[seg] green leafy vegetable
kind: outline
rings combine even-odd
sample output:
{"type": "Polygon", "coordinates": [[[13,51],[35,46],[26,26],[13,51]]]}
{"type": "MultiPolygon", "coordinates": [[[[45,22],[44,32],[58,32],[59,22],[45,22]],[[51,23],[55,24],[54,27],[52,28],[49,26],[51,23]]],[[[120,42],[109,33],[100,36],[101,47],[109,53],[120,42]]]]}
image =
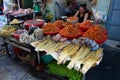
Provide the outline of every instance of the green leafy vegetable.
{"type": "Polygon", "coordinates": [[[82,80],[83,74],[75,70],[71,69],[71,70],[66,67],[66,65],[58,65],[57,62],[54,61],[50,63],[47,65],[47,67],[50,73],[55,74],[60,76],[69,78],[69,80],[82,80]]]}

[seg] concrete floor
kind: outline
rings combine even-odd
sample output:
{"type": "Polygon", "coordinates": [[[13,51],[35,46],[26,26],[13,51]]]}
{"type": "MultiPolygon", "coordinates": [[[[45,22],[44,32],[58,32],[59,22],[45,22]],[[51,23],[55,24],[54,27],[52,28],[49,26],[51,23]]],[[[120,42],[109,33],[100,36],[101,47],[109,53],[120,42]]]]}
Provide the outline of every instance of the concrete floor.
{"type": "MultiPolygon", "coordinates": [[[[54,76],[47,73],[43,71],[39,72],[33,69],[33,67],[27,64],[23,63],[12,53],[11,56],[9,56],[5,53],[2,52],[6,49],[4,47],[0,46],[0,80],[66,80],[63,78],[54,76]]],[[[9,51],[12,52],[12,48],[9,44],[9,51]]],[[[1,38],[0,39],[0,45],[4,43],[3,42],[1,38]]]]}
{"type": "Polygon", "coordinates": [[[86,80],[120,80],[120,49],[112,48],[108,46],[103,45],[105,46],[103,46],[104,50],[104,55],[103,59],[100,64],[100,65],[97,66],[91,69],[90,68],[90,72],[89,70],[86,76],[86,80]]]}
{"type": "Polygon", "coordinates": [[[25,65],[21,64],[19,63],[21,62],[17,62],[13,61],[14,59],[12,61],[12,57],[10,60],[10,58],[6,56],[2,56],[2,58],[0,55],[0,80],[41,80],[39,79],[38,79],[32,75],[29,71],[29,67],[28,69],[25,65]]]}
{"type": "MultiPolygon", "coordinates": [[[[0,80],[41,80],[39,79],[38,79],[32,75],[29,71],[29,69],[27,65],[21,63],[20,60],[17,59],[14,55],[10,56],[6,56],[8,55],[4,53],[1,51],[5,50],[5,48],[0,46],[0,80]]],[[[0,37],[0,45],[3,43],[0,37]]],[[[11,49],[10,51],[12,51],[11,49]]]]}

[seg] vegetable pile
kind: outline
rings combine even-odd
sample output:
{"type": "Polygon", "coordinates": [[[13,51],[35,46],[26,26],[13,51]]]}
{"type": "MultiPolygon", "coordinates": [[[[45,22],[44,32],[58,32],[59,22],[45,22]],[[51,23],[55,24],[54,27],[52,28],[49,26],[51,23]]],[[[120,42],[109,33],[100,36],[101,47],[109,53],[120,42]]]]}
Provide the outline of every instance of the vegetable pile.
{"type": "Polygon", "coordinates": [[[75,38],[79,37],[82,33],[82,31],[78,30],[78,29],[71,25],[67,25],[66,27],[59,32],[59,34],[65,37],[70,38],[75,38]]]}
{"type": "Polygon", "coordinates": [[[13,19],[10,23],[11,24],[19,24],[21,22],[17,19],[13,19]]]}
{"type": "Polygon", "coordinates": [[[49,23],[46,24],[43,28],[44,34],[54,34],[58,33],[60,29],[54,26],[53,24],[49,22],[49,23]]]}
{"type": "Polygon", "coordinates": [[[57,63],[55,61],[50,63],[47,65],[47,67],[50,73],[55,74],[60,76],[69,78],[69,80],[82,80],[83,74],[75,70],[71,69],[72,70],[68,69],[65,65],[57,65],[57,63]]]}
{"type": "Polygon", "coordinates": [[[89,28],[93,26],[93,24],[88,20],[85,21],[81,23],[76,23],[75,26],[76,27],[80,29],[84,32],[88,30],[89,28]]]}
{"type": "Polygon", "coordinates": [[[53,24],[55,26],[61,28],[63,28],[64,21],[60,20],[56,20],[53,24]]]}
{"type": "Polygon", "coordinates": [[[14,27],[9,25],[6,25],[4,26],[0,29],[0,36],[6,37],[10,37],[12,32],[13,32],[17,29],[15,28],[14,27]]]}
{"type": "Polygon", "coordinates": [[[96,41],[98,44],[102,44],[107,38],[108,37],[107,34],[107,30],[103,27],[99,25],[94,25],[94,27],[92,27],[87,31],[83,34],[83,37],[87,37],[91,39],[96,41]]]}
{"type": "Polygon", "coordinates": [[[69,22],[65,22],[63,25],[64,27],[68,25],[73,25],[73,24],[69,22]]]}

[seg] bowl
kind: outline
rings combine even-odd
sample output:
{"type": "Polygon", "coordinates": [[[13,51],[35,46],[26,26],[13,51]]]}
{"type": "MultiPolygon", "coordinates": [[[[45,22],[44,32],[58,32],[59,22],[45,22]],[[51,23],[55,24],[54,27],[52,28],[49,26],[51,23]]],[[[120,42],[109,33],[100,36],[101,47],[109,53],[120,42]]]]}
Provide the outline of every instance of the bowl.
{"type": "Polygon", "coordinates": [[[24,27],[25,25],[26,30],[29,30],[29,27],[32,26],[37,26],[41,28],[44,24],[44,20],[37,19],[35,20],[28,20],[24,22],[24,27]]]}
{"type": "Polygon", "coordinates": [[[67,22],[69,22],[73,24],[74,25],[78,22],[78,18],[76,17],[69,17],[67,20],[67,22]]]}
{"type": "Polygon", "coordinates": [[[59,33],[59,32],[61,29],[56,27],[58,30],[58,32],[48,32],[44,32],[44,35],[52,35],[50,36],[55,35],[58,33],[59,33]]]}
{"type": "Polygon", "coordinates": [[[45,35],[54,35],[58,33],[59,32],[44,32],[45,35]]]}
{"type": "Polygon", "coordinates": [[[26,31],[24,30],[17,30],[13,32],[12,35],[15,39],[19,40],[20,35],[26,31]]]}
{"type": "Polygon", "coordinates": [[[80,37],[82,35],[71,36],[63,35],[61,36],[65,37],[69,39],[72,39],[80,37]]]}
{"type": "Polygon", "coordinates": [[[91,27],[87,27],[83,25],[84,26],[80,26],[80,29],[84,32],[86,31],[91,27]]]}

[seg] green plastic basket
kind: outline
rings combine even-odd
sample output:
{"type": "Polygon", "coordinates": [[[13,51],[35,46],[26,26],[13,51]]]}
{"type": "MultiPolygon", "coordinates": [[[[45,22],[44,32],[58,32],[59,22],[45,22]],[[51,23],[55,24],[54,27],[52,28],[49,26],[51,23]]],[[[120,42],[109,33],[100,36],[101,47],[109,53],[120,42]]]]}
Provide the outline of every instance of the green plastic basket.
{"type": "Polygon", "coordinates": [[[42,54],[41,59],[45,64],[47,64],[53,60],[53,57],[50,55],[43,55],[42,54]]]}

